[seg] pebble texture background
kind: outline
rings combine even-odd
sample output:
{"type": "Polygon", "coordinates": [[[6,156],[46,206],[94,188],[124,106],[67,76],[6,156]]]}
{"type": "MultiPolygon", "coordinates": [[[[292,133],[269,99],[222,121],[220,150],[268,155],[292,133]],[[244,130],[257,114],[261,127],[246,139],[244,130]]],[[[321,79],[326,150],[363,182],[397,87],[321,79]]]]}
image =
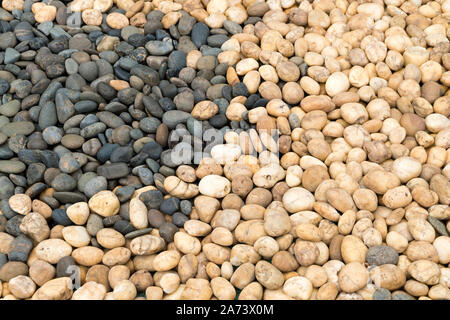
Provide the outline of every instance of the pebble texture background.
{"type": "Polygon", "coordinates": [[[72,1],[2,0],[0,14],[0,299],[99,299],[118,300],[141,299],[188,299],[407,300],[450,299],[450,94],[450,28],[450,0],[375,0],[371,1],[327,0],[76,0],[72,1]]]}

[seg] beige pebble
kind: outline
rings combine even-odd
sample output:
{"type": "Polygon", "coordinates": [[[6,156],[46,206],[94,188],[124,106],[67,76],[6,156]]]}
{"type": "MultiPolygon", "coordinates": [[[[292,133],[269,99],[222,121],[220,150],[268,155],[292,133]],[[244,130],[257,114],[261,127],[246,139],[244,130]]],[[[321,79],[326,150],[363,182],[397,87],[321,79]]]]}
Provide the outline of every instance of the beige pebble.
{"type": "Polygon", "coordinates": [[[87,203],[85,202],[78,202],[68,207],[66,211],[67,215],[71,221],[78,225],[84,225],[86,222],[89,216],[89,207],[87,203]]]}
{"type": "Polygon", "coordinates": [[[117,197],[114,193],[110,191],[104,190],[96,194],[90,199],[88,203],[89,207],[93,212],[98,214],[104,217],[108,217],[117,214],[119,210],[120,203],[117,197]]]}
{"type": "Polygon", "coordinates": [[[126,16],[122,14],[117,12],[115,12],[108,14],[108,16],[106,18],[106,22],[108,25],[110,27],[114,29],[121,29],[129,25],[129,21],[127,17],[126,16]]]}
{"type": "Polygon", "coordinates": [[[11,196],[8,201],[8,203],[11,209],[16,212],[22,215],[25,215],[31,211],[32,203],[31,199],[28,195],[22,194],[18,194],[11,196]]]}

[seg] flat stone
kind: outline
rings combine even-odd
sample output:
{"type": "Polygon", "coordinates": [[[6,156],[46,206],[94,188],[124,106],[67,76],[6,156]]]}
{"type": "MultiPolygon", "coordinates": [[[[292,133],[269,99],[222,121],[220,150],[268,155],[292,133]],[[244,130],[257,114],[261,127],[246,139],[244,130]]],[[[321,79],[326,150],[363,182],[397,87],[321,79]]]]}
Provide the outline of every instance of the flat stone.
{"type": "Polygon", "coordinates": [[[5,64],[9,64],[14,63],[18,61],[20,57],[20,53],[19,52],[12,48],[7,48],[5,52],[5,56],[4,61],[5,64]]]}
{"type": "Polygon", "coordinates": [[[175,128],[177,124],[183,123],[187,121],[189,118],[193,118],[191,114],[183,111],[175,110],[172,110],[165,112],[162,119],[163,119],[163,123],[165,124],[171,129],[175,128]]]}
{"type": "Polygon", "coordinates": [[[16,174],[25,171],[26,167],[24,163],[21,162],[16,160],[0,160],[0,172],[7,173],[12,173],[16,174]]]}
{"type": "Polygon", "coordinates": [[[194,25],[192,29],[191,36],[192,42],[199,48],[204,44],[206,44],[207,39],[209,35],[209,29],[207,25],[205,23],[199,22],[194,25]]]}
{"type": "Polygon", "coordinates": [[[107,179],[116,179],[124,177],[128,175],[129,173],[129,169],[127,164],[125,163],[117,162],[119,163],[114,163],[102,165],[97,168],[97,174],[106,178],[107,179]]]}
{"type": "Polygon", "coordinates": [[[12,122],[4,125],[0,128],[1,132],[9,137],[10,137],[16,134],[20,135],[28,135],[32,133],[34,131],[35,127],[33,123],[29,121],[15,121],[17,122],[12,122]]]}
{"type": "Polygon", "coordinates": [[[137,65],[131,69],[130,72],[131,75],[134,75],[140,78],[147,84],[151,86],[155,86],[159,84],[160,80],[158,72],[157,72],[153,69],[147,66],[141,65],[137,65]]]}

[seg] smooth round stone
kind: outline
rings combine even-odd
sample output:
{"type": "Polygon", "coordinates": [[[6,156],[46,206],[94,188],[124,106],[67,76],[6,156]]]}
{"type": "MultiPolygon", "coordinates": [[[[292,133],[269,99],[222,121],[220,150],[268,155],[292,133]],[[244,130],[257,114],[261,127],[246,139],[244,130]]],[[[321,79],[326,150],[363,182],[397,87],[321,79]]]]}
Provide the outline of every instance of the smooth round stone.
{"type": "Polygon", "coordinates": [[[159,171],[160,165],[154,160],[150,158],[147,158],[145,161],[147,165],[150,169],[151,170],[155,173],[159,171]]]}
{"type": "Polygon", "coordinates": [[[74,178],[71,176],[67,174],[63,173],[61,173],[54,178],[51,184],[52,187],[57,191],[70,191],[76,188],[77,184],[74,178]]]}
{"type": "Polygon", "coordinates": [[[65,67],[66,71],[69,75],[74,74],[76,74],[78,71],[79,66],[77,62],[74,59],[70,58],[66,60],[65,61],[65,67]]]}
{"type": "Polygon", "coordinates": [[[97,174],[106,178],[107,179],[116,179],[124,177],[128,175],[129,173],[129,168],[127,164],[125,163],[113,163],[109,164],[106,164],[98,167],[97,170],[97,174]]]}
{"type": "Polygon", "coordinates": [[[228,120],[224,114],[217,114],[207,121],[215,128],[219,129],[226,125],[228,121],[228,120]]]}
{"type": "Polygon", "coordinates": [[[193,118],[191,114],[183,111],[175,110],[172,110],[165,112],[162,119],[164,124],[165,124],[171,129],[175,128],[176,125],[186,122],[189,118],[193,118]]]}
{"type": "Polygon", "coordinates": [[[59,53],[62,51],[69,49],[69,43],[68,39],[64,38],[60,38],[52,41],[48,44],[48,48],[54,53],[59,53]]]}
{"type": "Polygon", "coordinates": [[[212,85],[219,84],[226,84],[226,78],[224,76],[220,75],[217,75],[213,77],[210,81],[212,85]]]}
{"type": "Polygon", "coordinates": [[[216,48],[207,46],[203,46],[201,50],[202,54],[202,55],[207,56],[212,56],[216,57],[223,51],[219,48],[216,48]]]}
{"type": "Polygon", "coordinates": [[[122,220],[122,217],[118,215],[114,215],[116,216],[112,216],[104,218],[103,219],[103,225],[107,228],[113,227],[116,222],[122,220]]]}
{"type": "Polygon", "coordinates": [[[14,152],[9,149],[8,146],[4,145],[6,146],[0,146],[0,159],[8,160],[14,156],[14,152]]]}
{"type": "Polygon", "coordinates": [[[84,194],[89,198],[90,198],[100,191],[108,189],[107,188],[107,182],[106,178],[102,176],[98,176],[89,180],[85,185],[83,189],[84,194]]]}
{"type": "Polygon", "coordinates": [[[103,82],[100,82],[97,86],[97,90],[101,96],[108,100],[111,100],[115,98],[117,94],[117,91],[108,84],[103,82]]]}
{"type": "Polygon", "coordinates": [[[166,243],[168,243],[173,242],[174,236],[177,231],[178,233],[178,228],[175,224],[168,222],[164,223],[159,227],[159,233],[160,237],[164,239],[166,243]]]}
{"type": "Polygon", "coordinates": [[[52,218],[56,224],[59,224],[64,226],[68,226],[73,224],[72,222],[67,215],[66,211],[63,209],[56,209],[52,211],[52,218]]]}
{"type": "Polygon", "coordinates": [[[61,140],[62,145],[70,149],[77,149],[81,147],[85,141],[86,140],[82,137],[76,134],[67,134],[63,136],[61,140]]]}
{"type": "Polygon", "coordinates": [[[6,94],[5,93],[9,91],[10,86],[8,82],[6,80],[0,79],[0,95],[6,94]]]}
{"type": "MultiPolygon", "coordinates": [[[[48,188],[49,187],[45,184],[40,182],[34,184],[26,190],[26,194],[27,194],[32,198],[34,198],[41,194],[44,190],[48,188]]],[[[56,200],[55,202],[56,197],[50,197],[44,196],[43,201],[49,204],[53,208],[58,206],[59,205],[56,200]],[[45,197],[48,200],[44,200],[44,198],[45,197]]],[[[55,191],[54,195],[57,193],[55,191]]]]}
{"type": "Polygon", "coordinates": [[[91,45],[91,41],[86,37],[71,37],[69,41],[69,47],[72,49],[76,49],[82,51],[89,48],[91,45]]]}
{"type": "MultiPolygon", "coordinates": [[[[20,187],[26,187],[27,185],[27,178],[23,177],[23,176],[12,174],[10,174],[9,177],[14,184],[20,187]]],[[[28,178],[28,169],[27,171],[27,176],[28,178]]],[[[46,166],[41,165],[44,167],[46,166]]],[[[39,164],[34,164],[37,165],[39,164]]],[[[35,182],[34,180],[33,183],[35,182]]],[[[32,184],[31,182],[30,184],[32,184]]]]}
{"type": "Polygon", "coordinates": [[[136,231],[136,230],[129,221],[124,220],[120,220],[116,222],[115,221],[113,228],[117,231],[124,235],[125,235],[134,231],[136,231]]]}
{"type": "Polygon", "coordinates": [[[84,113],[93,112],[97,110],[98,104],[94,101],[87,100],[83,100],[78,102],[74,105],[75,111],[79,113],[84,113]]]}
{"type": "Polygon", "coordinates": [[[80,192],[84,192],[84,189],[88,181],[98,176],[97,175],[95,172],[87,172],[78,177],[77,187],[80,192]]]}
{"type": "Polygon", "coordinates": [[[59,128],[54,126],[50,126],[50,127],[45,128],[42,134],[42,136],[45,142],[51,145],[57,144],[61,141],[62,137],[62,130],[59,128]]]}
{"type": "Polygon", "coordinates": [[[196,22],[196,19],[193,17],[189,15],[185,14],[183,14],[178,23],[178,30],[181,36],[182,35],[189,35],[191,32],[193,27],[196,22]]]}
{"type": "Polygon", "coordinates": [[[125,70],[129,71],[135,66],[139,63],[138,62],[130,58],[126,57],[122,57],[118,62],[120,67],[125,70]]]}
{"type": "Polygon", "coordinates": [[[117,148],[111,153],[110,160],[112,163],[121,162],[125,162],[125,163],[129,162],[132,157],[134,152],[132,147],[128,146],[123,146],[125,147],[119,147],[117,148]]]}
{"type": "Polygon", "coordinates": [[[34,37],[31,24],[28,22],[21,22],[17,24],[14,29],[14,33],[17,39],[20,41],[32,40],[34,37]]]}
{"type": "Polygon", "coordinates": [[[73,257],[71,256],[65,256],[58,261],[56,265],[56,277],[71,277],[77,269],[77,265],[73,257]]]}
{"type": "Polygon", "coordinates": [[[366,255],[366,260],[369,265],[378,265],[376,266],[387,264],[392,264],[397,265],[399,256],[395,249],[389,246],[380,245],[378,246],[374,246],[369,248],[366,255]]]}
{"type": "Polygon", "coordinates": [[[37,26],[37,29],[43,33],[47,36],[50,34],[50,31],[53,27],[53,23],[50,21],[45,21],[41,23],[37,26]]]}
{"type": "Polygon", "coordinates": [[[16,174],[25,171],[26,167],[24,163],[21,162],[16,160],[0,160],[0,172],[7,173],[12,173],[16,174]]]}
{"type": "Polygon", "coordinates": [[[55,126],[58,122],[56,110],[56,105],[52,101],[48,101],[43,105],[41,110],[39,114],[39,127],[43,129],[51,126],[55,126]]]}
{"type": "MultiPolygon", "coordinates": [[[[3,198],[0,202],[0,208],[2,212],[3,216],[5,216],[5,218],[10,219],[14,216],[18,214],[12,210],[9,205],[8,200],[13,194],[14,196],[14,185],[11,193],[7,194],[6,194],[4,190],[2,195],[1,193],[0,196],[8,195],[8,198],[3,198]]],[[[0,180],[0,182],[4,182],[2,181],[0,180]]]]}
{"type": "Polygon", "coordinates": [[[207,40],[208,45],[212,47],[215,47],[220,48],[224,42],[225,42],[229,39],[228,36],[220,34],[216,34],[218,35],[213,35],[208,37],[207,40]]]}
{"type": "Polygon", "coordinates": [[[118,144],[114,144],[108,143],[104,145],[103,145],[97,153],[97,159],[102,162],[106,162],[111,156],[111,154],[114,150],[115,149],[119,147],[119,145],[118,144]]]}
{"type": "Polygon", "coordinates": [[[144,185],[152,185],[154,182],[153,175],[152,171],[147,168],[138,168],[138,175],[141,181],[144,185]]]}
{"type": "Polygon", "coordinates": [[[189,218],[184,214],[180,212],[177,212],[173,214],[172,219],[172,223],[176,225],[178,227],[183,227],[185,222],[189,220],[189,218]]]}
{"type": "Polygon", "coordinates": [[[15,215],[7,221],[6,226],[6,232],[16,237],[22,234],[21,230],[20,229],[20,225],[24,217],[21,215],[15,215]]]}
{"type": "Polygon", "coordinates": [[[117,53],[113,51],[107,50],[108,51],[103,51],[99,53],[100,58],[105,60],[112,64],[113,64],[120,58],[118,54],[117,53]]]}
{"type": "Polygon", "coordinates": [[[5,57],[3,61],[4,64],[16,63],[20,58],[20,53],[15,50],[12,48],[6,48],[5,53],[5,57]]]}
{"type": "Polygon", "coordinates": [[[174,197],[169,197],[171,198],[163,199],[165,200],[161,203],[160,210],[161,211],[166,214],[171,215],[177,211],[179,210],[180,205],[180,201],[178,198],[174,197]]]}
{"type": "Polygon", "coordinates": [[[238,24],[234,22],[229,20],[225,20],[224,23],[224,27],[229,33],[233,34],[242,33],[242,27],[238,24]]]}
{"type": "Polygon", "coordinates": [[[149,41],[145,46],[145,47],[151,56],[152,55],[161,56],[169,54],[174,48],[171,42],[172,41],[164,41],[152,40],[154,41],[149,41]]]}
{"type": "Polygon", "coordinates": [[[28,135],[32,133],[34,131],[35,127],[33,123],[28,121],[18,121],[9,123],[3,125],[0,129],[1,132],[9,137],[13,136],[14,135],[28,135]]]}
{"type": "Polygon", "coordinates": [[[129,44],[130,44],[135,47],[143,47],[148,40],[147,39],[143,34],[138,33],[134,33],[130,35],[129,35],[127,40],[129,44]]]}
{"type": "Polygon", "coordinates": [[[168,58],[168,68],[171,69],[176,70],[177,73],[186,66],[186,56],[187,56],[185,52],[178,50],[172,51],[168,58]]]}
{"type": "Polygon", "coordinates": [[[143,131],[147,133],[155,133],[158,127],[161,123],[157,118],[151,117],[153,118],[148,117],[143,119],[139,122],[139,128],[143,131]]]}
{"type": "Polygon", "coordinates": [[[97,232],[105,227],[103,225],[103,221],[102,217],[96,214],[90,214],[88,219],[87,221],[86,228],[88,232],[91,236],[96,236],[97,232]]]}
{"type": "Polygon", "coordinates": [[[163,150],[163,148],[157,142],[153,141],[147,143],[142,147],[141,152],[147,154],[151,159],[158,160],[163,150]]]}
{"type": "Polygon", "coordinates": [[[104,123],[98,122],[84,128],[80,131],[80,135],[84,138],[86,139],[93,138],[102,133],[106,130],[106,126],[104,123]]]}
{"type": "Polygon", "coordinates": [[[102,111],[104,112],[99,112],[96,114],[98,118],[96,119],[99,120],[111,128],[117,128],[125,124],[123,120],[119,117],[113,113],[108,111],[102,111]]]}
{"type": "MultiPolygon", "coordinates": [[[[166,177],[170,176],[175,175],[175,171],[174,169],[164,165],[160,167],[159,173],[160,173],[166,177]]],[[[162,162],[164,163],[164,159],[162,162]]]]}
{"type": "Polygon", "coordinates": [[[57,168],[59,164],[59,157],[57,153],[56,155],[56,152],[49,150],[41,150],[39,153],[39,159],[44,163],[46,167],[51,168],[57,168]]]}
{"type": "MultiPolygon", "coordinates": [[[[29,164],[35,163],[40,161],[40,154],[33,150],[25,149],[20,149],[18,153],[16,154],[19,156],[19,160],[26,164],[31,165],[29,164]]],[[[11,149],[11,139],[9,145],[11,149]]]]}
{"type": "Polygon", "coordinates": [[[188,216],[189,216],[192,211],[192,203],[188,200],[182,200],[180,203],[180,209],[182,213],[188,216]]]}
{"type": "Polygon", "coordinates": [[[129,131],[130,137],[135,140],[137,140],[143,137],[144,136],[141,130],[137,129],[133,129],[129,131]]]}
{"type": "Polygon", "coordinates": [[[0,49],[5,50],[10,47],[15,47],[17,43],[17,40],[15,36],[15,33],[11,32],[8,32],[0,34],[0,49]]]}
{"type": "MultiPolygon", "coordinates": [[[[43,180],[45,171],[47,169],[44,164],[40,163],[33,163],[28,166],[26,173],[26,180],[25,184],[26,184],[27,181],[29,185],[31,185],[35,183],[43,180]]],[[[27,186],[25,185],[23,185],[23,186],[27,186]]]]}
{"type": "Polygon", "coordinates": [[[379,288],[374,292],[373,296],[373,300],[391,300],[391,295],[390,291],[384,288],[379,288]]]}
{"type": "Polygon", "coordinates": [[[33,247],[33,243],[32,242],[29,238],[24,235],[19,235],[19,236],[15,238],[12,242],[9,247],[8,258],[9,261],[17,261],[26,262],[33,247]]]}
{"type": "Polygon", "coordinates": [[[191,34],[191,39],[194,44],[199,48],[206,43],[207,40],[210,32],[208,27],[205,23],[201,22],[194,24],[191,34]]]}
{"type": "Polygon", "coordinates": [[[163,194],[158,190],[150,190],[140,194],[139,199],[144,202],[144,203],[148,209],[158,209],[163,201],[163,194]]]}
{"type": "Polygon", "coordinates": [[[248,96],[249,94],[249,93],[245,84],[241,82],[237,83],[232,86],[232,93],[234,97],[241,96],[248,96]]]}
{"type": "Polygon", "coordinates": [[[14,89],[16,93],[17,97],[23,99],[29,96],[31,92],[32,88],[32,84],[30,81],[26,80],[22,81],[20,81],[15,83],[14,85],[14,89]]]}
{"type": "Polygon", "coordinates": [[[135,34],[140,34],[140,32],[138,28],[134,26],[125,26],[121,31],[121,36],[124,40],[128,42],[130,36],[134,35],[135,34]]]}
{"type": "Polygon", "coordinates": [[[66,153],[60,158],[59,163],[59,169],[63,172],[68,173],[72,173],[79,169],[80,169],[81,166],[79,162],[73,157],[71,153],[66,153]]]}
{"type": "Polygon", "coordinates": [[[131,186],[126,186],[122,187],[119,187],[119,188],[115,190],[115,193],[118,198],[120,202],[124,202],[130,199],[131,199],[132,196],[135,190],[135,187],[131,186]]]}

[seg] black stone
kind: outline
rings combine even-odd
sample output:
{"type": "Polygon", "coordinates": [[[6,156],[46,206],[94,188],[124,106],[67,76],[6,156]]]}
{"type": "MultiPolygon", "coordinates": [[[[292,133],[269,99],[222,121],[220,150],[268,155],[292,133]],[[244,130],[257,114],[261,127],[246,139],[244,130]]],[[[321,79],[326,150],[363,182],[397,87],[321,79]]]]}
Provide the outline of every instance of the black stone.
{"type": "Polygon", "coordinates": [[[56,277],[70,277],[74,275],[74,274],[78,269],[77,265],[74,258],[71,256],[67,256],[62,258],[57,262],[56,267],[56,277]]]}
{"type": "Polygon", "coordinates": [[[139,199],[144,202],[144,203],[148,209],[158,209],[163,201],[163,194],[158,190],[150,190],[140,194],[139,199]]]}
{"type": "Polygon", "coordinates": [[[370,265],[375,265],[377,266],[387,264],[392,264],[397,265],[399,256],[396,250],[389,246],[383,245],[375,246],[369,248],[366,255],[366,262],[370,265]]]}
{"type": "Polygon", "coordinates": [[[26,262],[31,251],[33,247],[33,243],[29,238],[24,235],[20,235],[14,239],[11,243],[9,247],[8,257],[9,261],[17,261],[26,262]]]}
{"type": "Polygon", "coordinates": [[[191,39],[194,44],[199,48],[206,43],[207,40],[210,32],[208,27],[205,23],[201,22],[198,22],[193,26],[191,34],[191,39]]]}
{"type": "Polygon", "coordinates": [[[179,210],[180,205],[180,201],[178,198],[174,197],[172,197],[164,199],[160,206],[160,210],[164,213],[170,215],[174,214],[175,212],[179,210]]]}
{"type": "Polygon", "coordinates": [[[21,230],[20,229],[20,225],[24,217],[25,216],[19,215],[15,215],[7,221],[6,226],[6,232],[16,237],[22,234],[21,230]]]}
{"type": "Polygon", "coordinates": [[[52,211],[52,218],[55,223],[60,225],[67,226],[72,225],[73,223],[69,218],[67,215],[66,211],[63,209],[56,209],[52,211]]]}
{"type": "Polygon", "coordinates": [[[172,219],[172,223],[176,225],[178,227],[183,227],[185,222],[189,220],[189,219],[187,216],[180,212],[177,212],[173,214],[172,219]]]}
{"type": "Polygon", "coordinates": [[[116,222],[115,221],[113,229],[114,228],[117,231],[124,235],[125,235],[132,232],[136,230],[131,224],[129,221],[125,220],[120,220],[116,222]]]}
{"type": "Polygon", "coordinates": [[[161,237],[162,238],[168,243],[173,242],[174,238],[174,234],[178,231],[178,227],[174,224],[169,222],[165,222],[167,223],[162,224],[159,229],[159,233],[161,237]]]}

